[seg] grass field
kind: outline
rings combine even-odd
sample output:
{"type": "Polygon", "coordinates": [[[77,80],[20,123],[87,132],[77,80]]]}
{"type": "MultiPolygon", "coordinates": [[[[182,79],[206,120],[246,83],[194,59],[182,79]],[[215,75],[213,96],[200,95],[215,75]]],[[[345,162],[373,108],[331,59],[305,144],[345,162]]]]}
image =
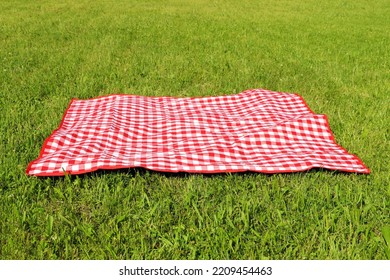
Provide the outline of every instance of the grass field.
{"type": "Polygon", "coordinates": [[[319,0],[232,0],[106,1],[2,0],[0,4],[0,259],[390,259],[390,150],[389,143],[390,111],[390,6],[388,0],[347,0],[341,1],[319,0]],[[37,157],[44,141],[58,125],[71,98],[89,98],[112,93],[128,93],[152,96],[205,96],[237,93],[250,88],[262,88],[301,94],[314,112],[327,115],[337,142],[350,152],[359,156],[371,170],[370,176],[318,170],[291,174],[268,175],[251,173],[207,175],[185,174],[167,174],[138,169],[94,172],[86,175],[61,178],[39,178],[25,176],[25,170],[29,162],[37,157]]]}

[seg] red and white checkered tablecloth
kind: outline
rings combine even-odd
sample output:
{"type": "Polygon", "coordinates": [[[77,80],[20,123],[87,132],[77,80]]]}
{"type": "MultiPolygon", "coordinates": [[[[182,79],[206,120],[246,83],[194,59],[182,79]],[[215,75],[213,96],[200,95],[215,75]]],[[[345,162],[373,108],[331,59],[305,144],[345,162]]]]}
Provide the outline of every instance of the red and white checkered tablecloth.
{"type": "Polygon", "coordinates": [[[304,171],[315,167],[349,172],[370,173],[368,169],[357,156],[350,154],[344,149],[336,144],[325,115],[314,114],[299,95],[259,89],[245,91],[239,94],[213,97],[193,98],[149,97],[130,95],[112,95],[86,100],[72,100],[58,129],[45,141],[39,157],[30,163],[26,171],[28,175],[45,176],[59,176],[67,174],[79,174],[101,169],[113,169],[138,167],[167,172],[179,172],[210,173],[252,171],[267,173],[278,173],[304,171]]]}

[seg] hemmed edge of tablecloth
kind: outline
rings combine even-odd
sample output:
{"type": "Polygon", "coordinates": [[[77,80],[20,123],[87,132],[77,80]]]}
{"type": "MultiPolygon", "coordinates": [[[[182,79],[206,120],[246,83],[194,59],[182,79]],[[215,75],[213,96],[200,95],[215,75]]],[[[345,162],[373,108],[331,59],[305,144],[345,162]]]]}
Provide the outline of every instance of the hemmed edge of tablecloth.
{"type": "MultiPolygon", "coordinates": [[[[74,98],[72,98],[67,107],[64,113],[59,126],[51,132],[51,133],[45,140],[43,144],[38,157],[34,160],[29,163],[26,169],[26,173],[27,175],[40,176],[52,176],[50,175],[42,175],[30,174],[30,171],[33,164],[38,161],[43,157],[47,144],[50,140],[50,139],[54,137],[55,132],[61,129],[69,110],[74,102],[75,101],[80,99],[74,98]]],[[[64,174],[60,175],[52,175],[55,176],[64,176],[64,174]]]]}

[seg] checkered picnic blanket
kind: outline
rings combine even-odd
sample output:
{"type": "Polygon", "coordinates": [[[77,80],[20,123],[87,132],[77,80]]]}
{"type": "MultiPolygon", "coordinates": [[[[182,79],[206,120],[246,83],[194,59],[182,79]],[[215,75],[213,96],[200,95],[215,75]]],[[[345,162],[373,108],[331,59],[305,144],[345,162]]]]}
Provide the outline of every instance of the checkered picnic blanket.
{"type": "Polygon", "coordinates": [[[72,100],[64,116],[60,126],[45,142],[38,158],[30,163],[26,171],[28,175],[45,176],[57,176],[67,174],[79,174],[101,169],[111,169],[141,167],[157,171],[209,173],[251,171],[268,173],[291,172],[307,170],[316,167],[351,172],[366,173],[370,172],[360,159],[336,144],[325,115],[314,114],[299,95],[259,89],[253,89],[234,95],[196,98],[150,97],[130,95],[112,95],[86,100],[72,100]]]}

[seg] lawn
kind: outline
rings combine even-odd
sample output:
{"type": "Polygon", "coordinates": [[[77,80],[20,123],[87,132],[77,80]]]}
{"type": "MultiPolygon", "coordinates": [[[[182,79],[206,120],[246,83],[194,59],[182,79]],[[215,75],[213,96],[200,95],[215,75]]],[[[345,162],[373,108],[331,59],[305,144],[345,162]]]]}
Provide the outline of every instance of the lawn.
{"type": "Polygon", "coordinates": [[[106,1],[2,0],[0,8],[0,259],[390,259],[390,46],[390,6],[387,0],[368,1],[296,0],[194,0],[144,1],[128,0],[106,1]],[[207,96],[237,93],[251,88],[300,93],[314,112],[327,115],[336,141],[350,152],[359,156],[371,170],[370,175],[352,174],[318,169],[299,173],[270,175],[255,173],[218,174],[214,175],[160,173],[142,169],[126,169],[114,171],[99,171],[84,175],[53,178],[38,178],[25,175],[27,164],[37,157],[44,141],[59,124],[71,98],[89,98],[112,93],[125,93],[149,96],[207,96]]]}

